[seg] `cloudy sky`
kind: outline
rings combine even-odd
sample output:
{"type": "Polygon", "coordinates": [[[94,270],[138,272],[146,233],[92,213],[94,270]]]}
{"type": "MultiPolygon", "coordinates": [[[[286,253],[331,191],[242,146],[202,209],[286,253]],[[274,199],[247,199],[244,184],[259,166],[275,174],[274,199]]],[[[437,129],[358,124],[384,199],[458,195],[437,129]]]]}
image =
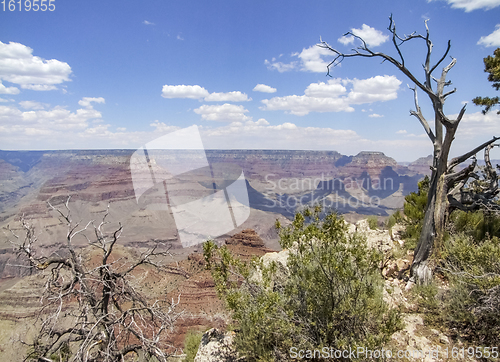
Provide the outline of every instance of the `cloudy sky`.
{"type": "MultiPolygon", "coordinates": [[[[410,82],[389,63],[381,63],[379,59],[347,58],[327,75],[327,64],[334,58],[332,53],[316,46],[320,39],[345,52],[359,45],[353,37],[342,35],[349,31],[363,37],[373,50],[397,56],[387,29],[391,13],[400,34],[424,33],[427,19],[432,41],[434,61],[439,60],[451,39],[450,55],[458,61],[447,77],[458,91],[447,99],[445,111],[450,115],[457,114],[464,102],[469,102],[467,113],[459,129],[452,153],[457,155],[500,133],[500,117],[494,112],[484,117],[470,100],[476,96],[496,95],[484,72],[483,59],[500,46],[500,0],[423,0],[337,1],[212,0],[84,1],[50,0],[51,10],[28,11],[16,1],[14,12],[0,4],[0,150],[37,149],[136,148],[164,134],[198,124],[206,148],[225,149],[295,149],[334,150],[350,155],[366,150],[381,151],[399,161],[410,161],[431,153],[432,146],[417,119],[408,114],[414,106],[410,82]]],[[[401,46],[408,66],[421,79],[426,47],[423,42],[414,41],[401,46]]],[[[419,93],[420,105],[429,120],[433,117],[424,94],[419,93]]]]}

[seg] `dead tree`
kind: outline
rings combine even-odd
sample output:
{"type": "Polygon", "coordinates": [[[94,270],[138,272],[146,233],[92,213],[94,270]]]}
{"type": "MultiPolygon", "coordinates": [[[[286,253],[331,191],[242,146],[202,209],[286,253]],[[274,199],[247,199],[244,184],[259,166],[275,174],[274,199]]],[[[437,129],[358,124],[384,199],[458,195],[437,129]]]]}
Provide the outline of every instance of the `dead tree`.
{"type": "MultiPolygon", "coordinates": [[[[416,117],[423,127],[433,146],[433,161],[427,205],[423,223],[422,233],[414,253],[414,258],[411,268],[412,280],[425,283],[431,278],[432,271],[428,263],[435,241],[440,240],[443,234],[450,205],[449,193],[452,193],[454,208],[464,202],[465,198],[461,196],[457,198],[457,186],[472,174],[473,170],[469,168],[462,172],[454,172],[455,167],[472,157],[478,152],[493,144],[498,138],[494,137],[467,153],[448,162],[449,152],[458,127],[466,111],[466,104],[462,107],[456,118],[452,119],[444,114],[443,108],[447,97],[456,92],[456,88],[445,92],[446,87],[451,86],[451,81],[446,80],[447,75],[456,63],[456,59],[452,58],[451,62],[442,68],[440,76],[435,77],[434,73],[442,64],[448,56],[452,43],[448,41],[446,49],[437,62],[432,63],[431,58],[433,47],[427,22],[425,20],[426,34],[413,33],[409,35],[400,36],[397,32],[395,23],[391,15],[388,29],[392,36],[392,44],[397,54],[393,57],[384,53],[373,51],[362,38],[350,32],[344,35],[354,37],[361,44],[349,53],[345,53],[322,41],[318,46],[332,51],[335,55],[333,60],[328,66],[328,76],[331,68],[339,64],[346,58],[356,57],[373,58],[379,58],[392,64],[408,78],[413,84],[415,110],[410,111],[411,115],[416,117]],[[410,42],[423,41],[426,46],[426,50],[423,65],[423,79],[421,80],[411,71],[406,66],[402,46],[410,42]],[[427,96],[431,103],[434,115],[434,125],[433,129],[422,112],[417,95],[419,89],[427,96]]],[[[496,196],[497,192],[481,195],[487,198],[496,196]]],[[[492,183],[498,183],[495,173],[492,183]]],[[[463,190],[465,184],[461,184],[458,190],[463,190]]]]}
{"type": "Polygon", "coordinates": [[[56,208],[49,204],[67,227],[66,239],[62,248],[48,257],[39,255],[36,235],[34,226],[22,216],[21,221],[23,234],[19,234],[10,229],[11,239],[19,256],[26,258],[32,268],[46,274],[47,279],[42,297],[43,305],[37,317],[40,323],[37,334],[33,341],[23,343],[28,345],[30,352],[25,361],[39,360],[50,361],[56,356],[56,361],[107,362],[124,361],[125,355],[134,354],[149,361],[153,356],[159,361],[166,361],[169,353],[168,335],[180,314],[176,310],[179,300],[170,302],[157,300],[152,303],[133,284],[134,273],[139,266],[161,268],[160,264],[163,258],[170,255],[167,247],[159,243],[130,262],[122,258],[116,258],[113,253],[124,227],[120,224],[111,232],[104,231],[110,223],[106,220],[109,214],[109,206],[99,225],[92,221],[83,226],[72,221],[68,198],[63,208],[56,208]],[[76,236],[85,237],[89,246],[90,259],[84,255],[83,251],[74,245],[76,236]],[[94,234],[90,238],[87,233],[94,234]]]}

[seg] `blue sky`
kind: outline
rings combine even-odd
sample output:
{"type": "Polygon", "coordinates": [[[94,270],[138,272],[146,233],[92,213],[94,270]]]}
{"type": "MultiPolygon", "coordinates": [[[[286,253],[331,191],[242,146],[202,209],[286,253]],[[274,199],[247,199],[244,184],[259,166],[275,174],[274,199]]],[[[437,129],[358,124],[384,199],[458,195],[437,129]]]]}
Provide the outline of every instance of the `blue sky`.
{"type": "MultiPolygon", "coordinates": [[[[453,45],[449,54],[458,61],[447,77],[458,91],[447,99],[445,110],[450,115],[457,114],[465,101],[469,104],[452,149],[452,155],[457,155],[500,133],[500,117],[494,112],[484,117],[470,99],[478,95],[496,95],[484,72],[483,59],[500,46],[500,0],[457,0],[307,1],[213,0],[159,1],[80,1],[52,0],[55,11],[20,11],[18,2],[14,11],[0,9],[0,149],[51,149],[136,148],[164,134],[196,124],[200,129],[205,147],[223,149],[296,149],[335,150],[345,154],[356,154],[361,151],[381,151],[399,161],[410,161],[432,153],[432,146],[417,119],[408,114],[414,106],[408,80],[390,64],[381,64],[379,59],[347,59],[327,76],[326,66],[333,56],[316,46],[320,38],[345,52],[357,45],[341,37],[346,31],[365,36],[374,50],[395,54],[387,28],[392,13],[400,34],[425,33],[424,20],[428,19],[435,61],[440,58],[449,39],[453,45]]],[[[421,42],[407,44],[402,48],[409,66],[417,76],[421,76],[426,47],[421,42]]],[[[433,119],[424,94],[420,93],[420,104],[428,118],[433,119]]]]}

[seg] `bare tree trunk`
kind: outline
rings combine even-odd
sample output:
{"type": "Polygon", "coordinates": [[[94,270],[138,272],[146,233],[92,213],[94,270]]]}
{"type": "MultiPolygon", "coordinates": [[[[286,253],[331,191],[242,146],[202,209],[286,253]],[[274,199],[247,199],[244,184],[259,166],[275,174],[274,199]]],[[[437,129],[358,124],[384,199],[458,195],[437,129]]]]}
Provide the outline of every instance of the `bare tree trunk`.
{"type": "Polygon", "coordinates": [[[447,216],[448,204],[446,197],[446,189],[444,183],[444,173],[433,172],[429,186],[427,208],[424,217],[422,229],[418,243],[414,251],[414,258],[411,269],[411,274],[414,279],[421,283],[427,284],[430,280],[432,276],[432,269],[429,265],[429,257],[432,253],[433,249],[435,243],[440,241],[442,237],[447,216]]]}
{"type": "MultiPolygon", "coordinates": [[[[479,195],[471,195],[470,191],[464,192],[464,188],[469,177],[474,174],[473,168],[467,168],[465,172],[461,171],[454,173],[453,168],[473,156],[479,151],[495,142],[499,138],[493,138],[464,155],[454,159],[448,164],[449,152],[459,124],[465,112],[465,105],[454,120],[449,118],[444,114],[443,108],[447,97],[456,92],[456,88],[445,93],[445,88],[452,83],[446,79],[448,73],[456,63],[454,57],[449,64],[443,68],[440,77],[435,77],[433,73],[447,57],[451,47],[450,40],[445,51],[439,60],[432,66],[431,57],[433,46],[426,20],[426,35],[414,33],[403,36],[398,35],[395,24],[391,15],[388,29],[392,35],[392,39],[397,55],[393,57],[383,53],[373,51],[361,37],[351,32],[345,34],[357,39],[361,44],[350,53],[346,53],[334,48],[322,40],[318,46],[331,51],[335,54],[335,58],[328,66],[328,75],[331,67],[337,65],[346,58],[355,57],[378,57],[392,64],[408,78],[415,85],[412,89],[414,93],[415,110],[409,112],[418,119],[433,145],[433,164],[428,197],[427,207],[424,218],[422,231],[416,248],[414,252],[414,259],[411,269],[411,275],[414,281],[421,283],[425,283],[429,281],[432,275],[432,270],[429,265],[429,258],[436,243],[442,240],[448,213],[450,208],[450,198],[460,208],[467,209],[463,202],[472,200],[472,207],[482,204],[488,203],[492,196],[498,193],[497,187],[491,186],[479,195]],[[427,49],[423,66],[424,76],[421,81],[406,67],[401,45],[411,41],[424,41],[427,49]],[[424,92],[432,104],[434,115],[434,130],[421,111],[417,96],[417,89],[424,92]],[[449,196],[449,189],[455,195],[459,194],[458,198],[449,196]]],[[[489,172],[490,178],[494,179],[490,185],[498,181],[496,176],[489,172]]]]}

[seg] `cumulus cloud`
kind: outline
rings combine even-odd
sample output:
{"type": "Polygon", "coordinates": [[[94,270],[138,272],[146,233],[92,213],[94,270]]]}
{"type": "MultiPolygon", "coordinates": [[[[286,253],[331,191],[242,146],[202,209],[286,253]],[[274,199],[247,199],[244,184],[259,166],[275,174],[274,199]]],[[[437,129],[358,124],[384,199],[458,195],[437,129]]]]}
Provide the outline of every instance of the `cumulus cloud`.
{"type": "Polygon", "coordinates": [[[347,90],[341,83],[341,79],[334,79],[330,80],[326,83],[323,82],[313,83],[308,86],[304,92],[306,96],[320,98],[329,98],[341,95],[347,92],[347,90]]]}
{"type": "Polygon", "coordinates": [[[326,72],[330,60],[325,60],[321,57],[327,56],[331,57],[332,53],[328,50],[314,45],[307,48],[303,48],[302,52],[293,53],[291,57],[296,57],[300,60],[287,63],[277,61],[275,57],[269,62],[266,58],[265,63],[270,70],[276,70],[279,72],[285,72],[293,70],[297,70],[311,72],[326,72]]]}
{"type": "Polygon", "coordinates": [[[74,113],[60,106],[53,107],[52,109],[45,109],[49,106],[41,103],[29,101],[20,102],[22,108],[29,110],[23,111],[14,106],[0,106],[0,127],[4,126],[5,130],[7,136],[12,135],[24,136],[37,135],[51,136],[55,138],[60,137],[66,139],[71,138],[71,132],[82,132],[89,128],[89,122],[100,122],[102,115],[90,105],[85,108],[77,109],[74,113]]]}
{"type": "Polygon", "coordinates": [[[266,59],[263,64],[266,64],[268,69],[272,70],[276,70],[281,73],[285,72],[290,71],[297,68],[299,64],[299,62],[295,61],[289,63],[279,62],[274,58],[270,61],[266,59]]]}
{"type": "Polygon", "coordinates": [[[198,85],[164,85],[162,89],[162,97],[167,98],[179,98],[198,99],[210,102],[212,101],[227,102],[235,102],[250,101],[251,99],[248,95],[239,91],[235,91],[224,93],[217,93],[219,92],[209,93],[205,88],[198,85]]]}
{"type": "MultiPolygon", "coordinates": [[[[500,0],[447,0],[448,4],[449,4],[454,8],[463,9],[467,12],[470,12],[474,10],[480,9],[489,10],[494,8],[500,6],[500,0]]],[[[436,0],[428,0],[429,2],[436,0]]]]}
{"type": "Polygon", "coordinates": [[[371,114],[367,117],[374,118],[381,118],[385,116],[375,113],[371,114]]]}
{"type": "Polygon", "coordinates": [[[332,52],[327,49],[319,47],[315,45],[308,48],[305,48],[297,55],[301,61],[302,66],[301,70],[305,71],[316,72],[327,72],[327,67],[331,60],[325,60],[321,57],[326,56],[332,57],[332,52]]]}
{"type": "Polygon", "coordinates": [[[496,24],[496,30],[494,31],[490,34],[486,36],[482,36],[478,42],[477,44],[479,45],[483,45],[487,47],[499,47],[500,45],[500,24],[496,24]]]}
{"type": "Polygon", "coordinates": [[[94,98],[96,97],[85,97],[77,103],[80,104],[78,105],[88,108],[92,108],[92,103],[98,103],[103,104],[105,103],[105,99],[102,97],[94,98]]]}
{"type": "Polygon", "coordinates": [[[148,25],[155,25],[155,23],[147,21],[148,20],[144,20],[143,23],[143,24],[148,25]]]}
{"type": "Polygon", "coordinates": [[[266,93],[274,93],[278,90],[277,89],[267,85],[263,84],[257,84],[253,89],[253,91],[261,92],[266,93]]]}
{"type": "Polygon", "coordinates": [[[397,92],[402,82],[394,76],[383,75],[385,76],[377,76],[362,80],[355,79],[351,81],[353,85],[352,91],[349,94],[349,102],[353,104],[358,104],[371,103],[377,101],[386,101],[398,98],[397,97],[397,92]]]}
{"type": "MultiPolygon", "coordinates": [[[[260,126],[264,126],[269,125],[269,123],[266,119],[262,118],[261,117],[258,121],[254,122],[255,125],[260,126]]],[[[253,121],[249,121],[246,123],[251,122],[253,121]]]]}
{"type": "MultiPolygon", "coordinates": [[[[384,34],[380,31],[365,24],[363,24],[361,29],[352,28],[351,33],[361,38],[366,42],[368,46],[372,46],[373,47],[381,45],[389,39],[389,36],[384,34]]],[[[339,42],[345,45],[355,42],[355,37],[351,35],[347,35],[349,36],[344,36],[338,39],[339,42]]]]}
{"type": "Polygon", "coordinates": [[[210,94],[203,99],[208,102],[213,101],[220,102],[224,101],[235,102],[249,101],[252,99],[248,97],[248,95],[239,91],[234,91],[230,92],[224,93],[219,93],[215,92],[210,94]]]}
{"type": "Polygon", "coordinates": [[[326,127],[301,127],[289,122],[276,125],[258,124],[252,121],[244,123],[243,125],[233,124],[215,128],[205,129],[201,131],[205,147],[215,149],[278,149],[299,150],[303,149],[314,150],[335,150],[345,154],[355,154],[365,150],[375,150],[384,152],[392,157],[397,156],[406,160],[414,160],[431,151],[432,147],[428,140],[417,138],[412,139],[380,140],[370,140],[362,137],[356,131],[349,129],[337,129],[326,127]]]}
{"type": "Polygon", "coordinates": [[[208,97],[209,93],[206,89],[198,85],[164,85],[162,89],[162,97],[167,98],[181,98],[198,99],[208,97]]]}
{"type": "MultiPolygon", "coordinates": [[[[7,44],[0,42],[0,79],[12,83],[19,85],[24,89],[29,89],[39,91],[44,91],[57,89],[56,85],[70,80],[71,68],[68,64],[54,59],[46,60],[32,54],[34,50],[20,43],[10,42],[7,44]]],[[[12,88],[6,88],[9,89],[15,92],[12,88]]]]}
{"type": "Polygon", "coordinates": [[[11,95],[15,94],[19,94],[20,92],[18,88],[14,87],[6,87],[5,84],[4,86],[0,80],[0,94],[11,94],[11,95]]]}
{"type": "Polygon", "coordinates": [[[155,128],[155,132],[156,134],[161,133],[166,134],[177,130],[181,128],[180,127],[168,125],[164,123],[159,121],[160,120],[155,120],[154,122],[150,124],[150,126],[155,128]]]}
{"type": "Polygon", "coordinates": [[[311,112],[338,112],[342,111],[349,112],[353,112],[354,108],[350,107],[348,103],[342,98],[321,98],[311,97],[304,95],[300,96],[294,95],[282,97],[275,97],[270,99],[262,100],[264,110],[282,110],[298,116],[306,115],[311,112]]]}
{"type": "Polygon", "coordinates": [[[71,111],[60,106],[51,107],[46,104],[30,101],[19,102],[21,109],[14,104],[10,105],[0,104],[0,143],[3,147],[13,149],[79,149],[132,148],[139,147],[157,136],[158,132],[162,132],[166,130],[175,130],[179,127],[169,128],[156,120],[156,131],[128,132],[122,127],[116,128],[117,132],[112,132],[110,124],[104,124],[101,113],[92,107],[92,103],[101,98],[90,98],[82,99],[84,107],[71,111]]]}
{"type": "MultiPolygon", "coordinates": [[[[469,139],[478,136],[483,136],[485,140],[492,135],[496,135],[500,134],[500,116],[495,112],[490,112],[484,115],[480,111],[475,113],[465,113],[457,131],[457,139],[469,139]]],[[[456,115],[450,115],[451,120],[456,117],[456,115]]]]}
{"type": "Polygon", "coordinates": [[[306,89],[303,96],[293,95],[262,100],[264,110],[282,110],[298,116],[306,115],[311,112],[353,112],[354,108],[350,105],[357,104],[372,103],[378,101],[387,101],[397,98],[397,91],[401,82],[394,76],[378,76],[362,80],[343,80],[337,79],[331,80],[327,83],[322,82],[310,84],[306,89]],[[345,85],[352,84],[352,88],[348,93],[345,85]]]}
{"type": "Polygon", "coordinates": [[[203,105],[193,111],[200,115],[203,120],[211,121],[232,122],[241,122],[251,120],[251,117],[244,115],[249,111],[240,105],[235,105],[227,103],[221,105],[203,105]]]}
{"type": "Polygon", "coordinates": [[[18,103],[20,104],[22,108],[27,109],[40,110],[44,109],[50,105],[44,103],[33,101],[22,101],[18,103]]]}

